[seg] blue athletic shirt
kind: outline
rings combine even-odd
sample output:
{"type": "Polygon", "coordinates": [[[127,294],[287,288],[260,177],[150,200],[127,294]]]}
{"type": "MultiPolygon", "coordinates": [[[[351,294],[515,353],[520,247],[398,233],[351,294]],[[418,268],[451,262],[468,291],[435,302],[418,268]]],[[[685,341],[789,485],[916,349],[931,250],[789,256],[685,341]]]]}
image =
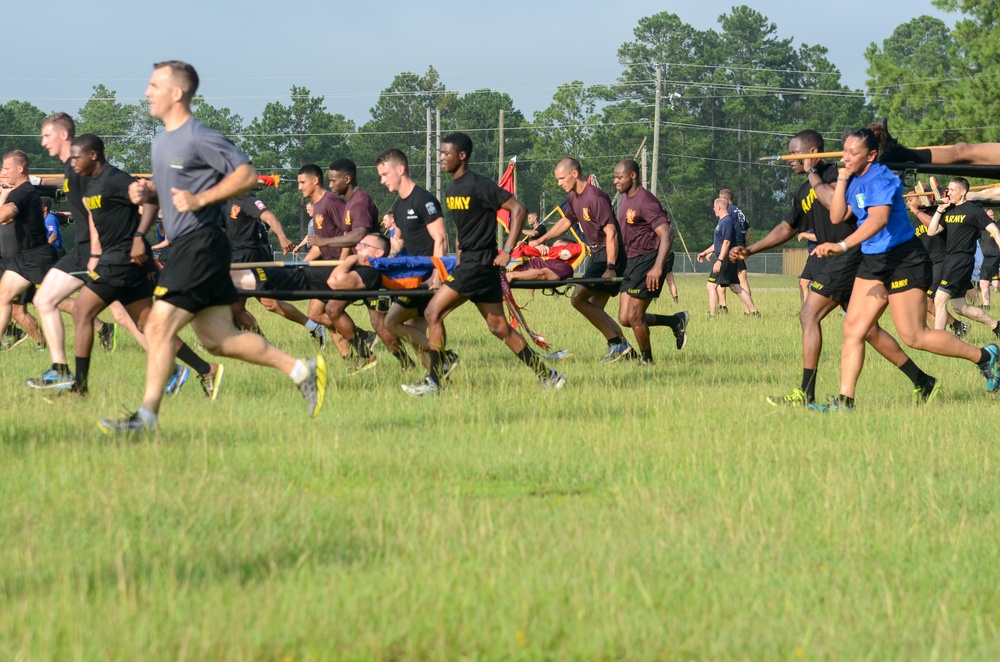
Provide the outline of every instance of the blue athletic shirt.
{"type": "Polygon", "coordinates": [[[852,176],[848,184],[846,196],[847,202],[856,218],[859,228],[868,217],[868,207],[889,206],[890,210],[887,225],[875,235],[862,243],[860,251],[864,254],[882,254],[907,241],[915,236],[902,195],[902,183],[898,176],[881,163],[873,163],[862,176],[852,176]]]}

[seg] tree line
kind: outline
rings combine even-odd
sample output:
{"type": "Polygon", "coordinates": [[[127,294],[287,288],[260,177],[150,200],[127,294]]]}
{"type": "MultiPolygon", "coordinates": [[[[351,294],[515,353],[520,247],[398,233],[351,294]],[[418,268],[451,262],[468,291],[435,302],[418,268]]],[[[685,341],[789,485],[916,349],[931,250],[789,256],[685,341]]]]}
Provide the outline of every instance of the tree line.
{"type": "MultiPolygon", "coordinates": [[[[324,167],[337,157],[351,157],[359,166],[359,183],[372,194],[381,209],[388,209],[393,198],[379,185],[373,162],[388,147],[399,147],[409,156],[414,179],[423,185],[426,174],[426,110],[441,115],[441,133],[464,130],[474,139],[473,169],[492,176],[499,175],[499,114],[504,111],[504,159],[518,155],[518,194],[530,210],[548,211],[566,197],[551,174],[558,159],[574,155],[612,196],[611,173],[618,160],[633,156],[645,139],[651,165],[658,73],[661,111],[657,192],[691,247],[708,245],[715,222],[710,205],[720,187],[731,188],[754,227],[765,232],[784,217],[790,192],[797,185],[787,168],[760,163],[757,157],[784,152],[788,137],[805,127],[819,130],[837,150],[843,129],[866,125],[879,115],[889,117],[892,133],[907,145],[1000,140],[1000,90],[993,75],[1000,69],[1000,8],[984,0],[934,0],[935,7],[965,13],[952,31],[939,19],[923,16],[901,25],[880,45],[872,43],[865,52],[869,74],[865,91],[847,88],[824,46],[791,43],[762,13],[743,5],[719,17],[717,29],[697,30],[667,11],[639,19],[632,38],[617,50],[622,72],[613,85],[587,85],[577,80],[558,86],[550,105],[527,119],[506,93],[485,89],[463,94],[448,90],[433,67],[422,74],[402,72],[381,92],[366,123],[358,124],[327,109],[324,98],[301,86],[292,86],[287,101],[272,101],[251,121],[198,97],[192,107],[197,118],[227,135],[250,155],[259,172],[282,174],[289,183],[259,193],[296,238],[301,234],[302,203],[293,182],[298,167],[309,162],[324,167]]],[[[149,172],[149,142],[162,125],[148,115],[147,102],[132,104],[118,102],[116,92],[99,83],[75,116],[79,132],[94,132],[106,139],[109,160],[131,172],[149,172]]],[[[0,107],[3,151],[19,147],[29,153],[36,171],[60,169],[38,144],[38,127],[47,113],[27,102],[10,101],[0,107]]]]}

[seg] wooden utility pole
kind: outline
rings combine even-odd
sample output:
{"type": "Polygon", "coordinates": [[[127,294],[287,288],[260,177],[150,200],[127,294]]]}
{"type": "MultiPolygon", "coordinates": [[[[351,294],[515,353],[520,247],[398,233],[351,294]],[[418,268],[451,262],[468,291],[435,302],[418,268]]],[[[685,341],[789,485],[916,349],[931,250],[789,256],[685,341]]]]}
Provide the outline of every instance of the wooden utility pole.
{"type": "Polygon", "coordinates": [[[641,150],[641,181],[643,187],[648,189],[648,168],[647,164],[648,152],[647,148],[644,145],[641,150]]]}
{"type": "Polygon", "coordinates": [[[650,191],[655,196],[657,192],[660,133],[660,122],[661,86],[662,67],[658,62],[656,72],[654,122],[652,168],[650,191]]]}

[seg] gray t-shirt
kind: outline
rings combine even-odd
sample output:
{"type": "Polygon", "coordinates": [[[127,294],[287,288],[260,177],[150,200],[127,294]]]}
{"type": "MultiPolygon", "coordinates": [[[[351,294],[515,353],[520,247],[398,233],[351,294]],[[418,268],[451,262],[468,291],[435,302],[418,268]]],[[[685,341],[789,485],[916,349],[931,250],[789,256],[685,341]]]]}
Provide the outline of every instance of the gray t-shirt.
{"type": "Polygon", "coordinates": [[[221,205],[211,205],[195,212],[178,212],[172,201],[171,188],[199,193],[212,187],[242,164],[249,163],[248,157],[220,133],[208,128],[192,116],[180,127],[172,131],[164,131],[154,137],[151,150],[154,183],[157,189],[163,214],[163,227],[165,235],[173,241],[204,226],[225,227],[225,220],[221,205]]]}

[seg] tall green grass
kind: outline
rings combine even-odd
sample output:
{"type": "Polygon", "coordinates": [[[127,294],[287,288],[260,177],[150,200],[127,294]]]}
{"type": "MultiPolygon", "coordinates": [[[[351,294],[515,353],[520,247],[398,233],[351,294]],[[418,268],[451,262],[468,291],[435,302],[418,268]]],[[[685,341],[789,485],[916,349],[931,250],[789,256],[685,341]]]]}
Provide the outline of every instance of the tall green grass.
{"type": "MultiPolygon", "coordinates": [[[[162,407],[160,432],[145,440],[109,440],[98,433],[95,419],[140,403],[145,356],[129,338],[114,355],[95,354],[89,398],[46,398],[21,384],[49,362],[26,343],[0,357],[0,605],[0,658],[25,660],[596,659],[997,659],[1000,655],[1000,597],[996,403],[971,364],[910,351],[916,362],[945,382],[940,399],[925,408],[912,405],[908,380],[870,352],[853,416],[771,408],[763,398],[796,387],[802,366],[793,278],[753,278],[762,319],[744,318],[732,297],[729,317],[708,320],[702,278],[680,278],[682,307],[692,310],[689,345],[678,353],[668,329],[652,330],[656,366],[598,365],[605,342],[564,300],[537,295],[526,310],[531,325],[574,355],[557,366],[570,376],[564,391],[547,393],[488,330],[471,305],[448,319],[449,345],[463,356],[449,387],[437,399],[413,400],[398,389],[405,377],[382,349],[378,368],[352,377],[332,354],[327,405],[315,421],[287,377],[230,361],[218,402],[207,402],[193,381],[162,407]]],[[[305,332],[256,308],[268,338],[300,356],[315,350],[305,332]]],[[[819,393],[837,392],[841,317],[828,318],[819,393]]],[[[669,299],[653,304],[658,313],[678,309],[669,299]]],[[[991,333],[979,326],[971,340],[988,343],[991,333]]]]}

